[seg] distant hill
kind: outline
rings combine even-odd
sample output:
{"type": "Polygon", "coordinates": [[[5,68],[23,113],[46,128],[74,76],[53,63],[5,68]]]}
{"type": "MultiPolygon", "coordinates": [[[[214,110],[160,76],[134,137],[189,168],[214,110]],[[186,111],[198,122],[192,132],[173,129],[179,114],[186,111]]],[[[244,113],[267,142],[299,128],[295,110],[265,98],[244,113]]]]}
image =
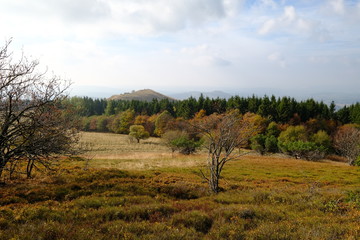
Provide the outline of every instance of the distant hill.
{"type": "Polygon", "coordinates": [[[208,97],[211,99],[222,98],[227,99],[231,97],[232,95],[225,92],[219,91],[206,92],[194,91],[190,91],[192,92],[188,92],[171,94],[171,97],[181,100],[187,99],[191,97],[198,99],[199,98],[202,93],[204,97],[208,97]]]}
{"type": "Polygon", "coordinates": [[[154,91],[150,89],[143,89],[145,90],[132,91],[131,93],[127,93],[116,95],[111,96],[109,99],[110,100],[131,100],[148,101],[152,101],[153,99],[162,100],[164,99],[175,100],[175,99],[162,94],[154,91]]]}

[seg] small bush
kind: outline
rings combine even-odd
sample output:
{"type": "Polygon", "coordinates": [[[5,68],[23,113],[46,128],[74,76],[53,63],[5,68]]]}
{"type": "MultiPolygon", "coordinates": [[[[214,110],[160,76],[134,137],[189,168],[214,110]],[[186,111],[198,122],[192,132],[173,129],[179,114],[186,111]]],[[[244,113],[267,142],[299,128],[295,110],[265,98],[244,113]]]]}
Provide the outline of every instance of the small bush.
{"type": "Polygon", "coordinates": [[[64,187],[60,188],[59,188],[55,190],[55,200],[60,201],[64,200],[69,193],[70,193],[70,189],[66,188],[62,188],[64,187]]]}
{"type": "Polygon", "coordinates": [[[282,222],[280,223],[265,223],[261,225],[253,231],[249,232],[246,239],[268,240],[291,239],[304,239],[298,234],[297,230],[297,226],[289,222],[282,222]]]}
{"type": "Polygon", "coordinates": [[[101,199],[93,197],[82,197],[84,198],[77,199],[75,202],[75,204],[77,207],[84,208],[88,209],[89,208],[97,209],[104,205],[104,203],[103,199],[101,199]]]}
{"type": "Polygon", "coordinates": [[[0,198],[0,206],[5,206],[10,204],[19,203],[27,203],[27,200],[16,196],[6,196],[8,197],[0,198]]]}
{"type": "Polygon", "coordinates": [[[46,221],[52,221],[63,222],[65,219],[65,212],[60,210],[50,209],[52,208],[46,207],[41,206],[39,207],[31,207],[24,210],[21,214],[20,219],[19,217],[20,222],[24,222],[37,220],[46,221]]]}
{"type": "Polygon", "coordinates": [[[124,198],[114,197],[97,197],[92,196],[88,197],[83,197],[74,201],[74,204],[79,207],[82,208],[88,208],[97,209],[101,207],[110,206],[120,206],[124,205],[126,201],[124,198]]]}
{"type": "Polygon", "coordinates": [[[259,192],[255,192],[253,196],[253,201],[258,204],[263,203],[265,203],[270,202],[270,198],[271,194],[268,192],[261,191],[259,192]]]}
{"type": "Polygon", "coordinates": [[[360,168],[360,156],[358,156],[354,163],[355,166],[359,166],[360,168]]]}
{"type": "Polygon", "coordinates": [[[40,189],[33,189],[29,191],[25,194],[24,198],[30,203],[40,202],[50,200],[55,198],[54,192],[48,189],[42,188],[40,189]]]}
{"type": "Polygon", "coordinates": [[[324,158],[326,151],[326,150],[323,146],[319,146],[315,143],[313,142],[301,141],[291,141],[289,142],[280,142],[279,145],[283,152],[287,153],[292,156],[299,158],[310,160],[318,160],[324,158]]]}
{"type": "Polygon", "coordinates": [[[265,135],[261,134],[258,134],[251,138],[251,149],[261,154],[262,156],[265,152],[265,139],[266,139],[265,135]]]}
{"type": "Polygon", "coordinates": [[[351,191],[347,193],[347,201],[351,203],[354,203],[359,209],[360,207],[360,190],[355,190],[357,191],[351,191]]]}
{"type": "Polygon", "coordinates": [[[145,221],[128,223],[121,220],[112,222],[106,223],[100,226],[100,231],[108,237],[105,239],[136,239],[159,240],[166,240],[170,239],[175,240],[180,240],[185,239],[194,240],[201,239],[202,235],[194,230],[193,229],[179,228],[172,228],[167,225],[163,223],[150,223],[145,221]]]}
{"type": "Polygon", "coordinates": [[[199,194],[197,190],[193,188],[183,184],[175,184],[173,185],[165,185],[158,188],[158,192],[160,193],[164,193],[172,197],[174,197],[178,199],[195,199],[199,198],[199,194]]]}
{"type": "Polygon", "coordinates": [[[9,228],[10,224],[10,222],[6,219],[0,217],[0,230],[4,230],[8,228],[9,228]]]}
{"type": "Polygon", "coordinates": [[[218,239],[237,240],[241,240],[246,239],[246,232],[244,228],[244,225],[237,222],[238,223],[229,223],[222,225],[217,228],[214,227],[212,231],[209,233],[210,239],[218,239]]]}
{"type": "Polygon", "coordinates": [[[268,152],[274,153],[278,152],[278,142],[276,137],[272,135],[271,136],[267,136],[265,140],[265,151],[268,152]]]}
{"type": "Polygon", "coordinates": [[[178,151],[183,154],[188,155],[194,153],[199,148],[200,148],[203,143],[202,139],[198,141],[190,138],[189,134],[183,131],[167,131],[162,137],[162,138],[165,143],[172,151],[173,152],[178,151]]]}
{"type": "Polygon", "coordinates": [[[189,228],[194,228],[196,231],[201,232],[205,234],[209,231],[213,223],[213,220],[206,214],[202,212],[198,211],[191,211],[193,212],[188,212],[184,213],[182,212],[177,214],[173,216],[172,221],[172,225],[177,226],[183,226],[189,228]]]}

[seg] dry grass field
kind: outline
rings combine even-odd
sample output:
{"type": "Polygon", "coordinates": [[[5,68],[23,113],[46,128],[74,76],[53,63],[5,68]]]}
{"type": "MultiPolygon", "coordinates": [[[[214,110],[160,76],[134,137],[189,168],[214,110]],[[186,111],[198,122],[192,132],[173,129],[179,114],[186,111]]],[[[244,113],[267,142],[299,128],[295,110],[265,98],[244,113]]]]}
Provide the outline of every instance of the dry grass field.
{"type": "Polygon", "coordinates": [[[89,167],[100,168],[114,168],[126,170],[142,170],[172,167],[188,167],[199,166],[203,164],[206,157],[203,153],[187,156],[176,153],[172,153],[170,149],[163,144],[160,138],[150,138],[146,140],[142,140],[138,144],[126,135],[107,133],[81,132],[80,145],[87,149],[88,151],[82,155],[85,159],[89,159],[89,167]]]}

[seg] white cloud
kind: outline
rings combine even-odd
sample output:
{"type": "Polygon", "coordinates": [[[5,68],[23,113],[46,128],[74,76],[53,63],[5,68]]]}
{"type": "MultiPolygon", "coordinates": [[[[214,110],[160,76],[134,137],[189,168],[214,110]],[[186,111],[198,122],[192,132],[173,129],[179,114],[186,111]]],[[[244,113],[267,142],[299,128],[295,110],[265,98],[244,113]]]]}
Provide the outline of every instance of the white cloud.
{"type": "Polygon", "coordinates": [[[213,66],[224,67],[231,65],[231,62],[219,57],[211,56],[200,56],[194,59],[193,59],[192,63],[196,66],[209,67],[213,66]]]}
{"type": "Polygon", "coordinates": [[[53,11],[58,13],[61,18],[66,21],[79,22],[90,22],[109,17],[111,13],[111,9],[106,1],[98,0],[75,0],[77,1],[69,0],[64,0],[60,1],[54,0],[48,1],[50,0],[44,0],[43,4],[48,6],[48,8],[53,10],[53,11]]]}
{"type": "Polygon", "coordinates": [[[258,31],[258,34],[263,35],[268,35],[274,33],[286,34],[287,36],[300,37],[304,37],[308,39],[315,40],[321,42],[331,39],[330,33],[322,26],[322,22],[310,19],[307,17],[297,13],[296,7],[292,6],[285,6],[282,15],[268,19],[262,24],[258,31]]]}
{"type": "Polygon", "coordinates": [[[286,6],[284,9],[284,14],[281,20],[282,21],[289,23],[294,22],[297,17],[295,9],[293,6],[286,6]]]}
{"type": "Polygon", "coordinates": [[[342,15],[346,12],[345,11],[344,0],[331,0],[330,3],[330,5],[335,13],[342,15]]]}
{"type": "Polygon", "coordinates": [[[216,20],[226,17],[225,5],[225,1],[228,7],[233,2],[218,0],[174,0],[170,1],[164,0],[141,1],[126,0],[119,2],[111,0],[110,4],[112,8],[112,15],[116,23],[122,25],[129,31],[134,28],[143,26],[144,33],[153,32],[169,32],[181,30],[189,26],[197,26],[212,20],[216,20]]]}
{"type": "Polygon", "coordinates": [[[276,63],[281,67],[284,68],[286,67],[286,62],[284,57],[279,52],[275,52],[271,54],[267,57],[269,61],[276,63]]]}
{"type": "MultiPolygon", "coordinates": [[[[205,24],[223,19],[231,14],[235,15],[240,7],[242,0],[156,0],[149,1],[141,0],[75,0],[35,0],[31,2],[23,2],[4,0],[8,3],[2,5],[2,11],[0,8],[0,16],[9,15],[17,15],[13,21],[22,23],[12,24],[12,28],[22,28],[31,29],[33,34],[41,35],[44,27],[52,25],[52,29],[46,30],[46,35],[52,35],[56,36],[58,30],[66,29],[65,33],[70,37],[74,36],[78,38],[84,35],[91,38],[95,37],[130,35],[156,35],[160,33],[170,33],[193,27],[200,28],[205,24]]],[[[5,24],[9,24],[8,20],[5,24]]]]}
{"type": "Polygon", "coordinates": [[[271,7],[269,8],[276,9],[278,7],[277,3],[276,3],[272,0],[261,0],[261,4],[266,7],[271,7]]]}
{"type": "Polygon", "coordinates": [[[210,48],[208,45],[209,44],[203,44],[193,47],[186,47],[181,49],[181,52],[187,54],[192,55],[203,54],[207,52],[210,48]]]}
{"type": "Polygon", "coordinates": [[[191,63],[196,66],[200,66],[207,67],[212,66],[223,67],[231,65],[230,61],[225,59],[222,57],[218,56],[217,51],[213,49],[213,48],[206,44],[202,44],[194,47],[189,47],[181,49],[181,53],[184,55],[187,60],[190,59],[190,63],[191,63]]]}
{"type": "Polygon", "coordinates": [[[258,31],[259,34],[264,35],[268,34],[269,33],[276,27],[277,21],[274,19],[270,19],[266,21],[258,31]]]}

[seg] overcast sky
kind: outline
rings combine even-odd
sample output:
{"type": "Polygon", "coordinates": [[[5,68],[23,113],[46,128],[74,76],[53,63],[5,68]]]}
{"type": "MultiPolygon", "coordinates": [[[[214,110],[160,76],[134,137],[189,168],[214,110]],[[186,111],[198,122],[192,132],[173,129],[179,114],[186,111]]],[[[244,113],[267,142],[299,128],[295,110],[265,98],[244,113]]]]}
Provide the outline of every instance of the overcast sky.
{"type": "Polygon", "coordinates": [[[125,91],[149,88],[159,91],[206,91],[219,90],[235,92],[245,88],[263,88],[293,90],[360,91],[360,0],[165,0],[0,0],[0,41],[13,38],[12,49],[39,59],[42,65],[64,78],[71,79],[75,87],[84,86],[109,87],[125,91]]]}

